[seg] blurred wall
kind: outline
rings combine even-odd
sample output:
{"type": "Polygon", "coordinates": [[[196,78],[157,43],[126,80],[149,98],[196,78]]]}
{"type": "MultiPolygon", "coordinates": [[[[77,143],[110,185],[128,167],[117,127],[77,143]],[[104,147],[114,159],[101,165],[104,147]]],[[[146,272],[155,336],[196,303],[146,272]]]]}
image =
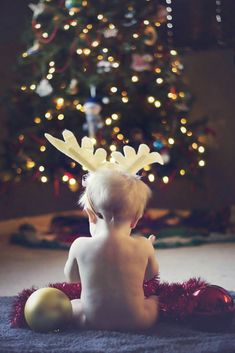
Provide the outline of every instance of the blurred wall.
{"type": "MultiPolygon", "coordinates": [[[[194,190],[190,184],[181,180],[165,188],[154,187],[154,196],[151,202],[153,206],[163,208],[218,208],[228,205],[235,204],[235,185],[234,181],[235,169],[235,106],[234,102],[235,70],[233,54],[232,50],[213,50],[184,53],[183,60],[185,67],[185,76],[192,93],[197,98],[190,116],[193,120],[206,115],[211,119],[210,125],[216,130],[217,136],[216,145],[212,150],[207,164],[205,186],[204,190],[194,190]]],[[[26,215],[36,214],[75,208],[78,196],[62,187],[59,197],[54,197],[53,186],[49,184],[31,184],[27,183],[16,187],[12,187],[11,191],[0,196],[0,219],[4,219],[26,215]]],[[[11,83],[12,77],[11,68],[20,49],[20,39],[23,28],[31,15],[31,11],[27,7],[29,0],[14,1],[14,11],[9,11],[9,4],[8,0],[1,0],[0,27],[0,95],[11,83]]],[[[4,124],[4,115],[0,106],[0,139],[4,124]]]]}

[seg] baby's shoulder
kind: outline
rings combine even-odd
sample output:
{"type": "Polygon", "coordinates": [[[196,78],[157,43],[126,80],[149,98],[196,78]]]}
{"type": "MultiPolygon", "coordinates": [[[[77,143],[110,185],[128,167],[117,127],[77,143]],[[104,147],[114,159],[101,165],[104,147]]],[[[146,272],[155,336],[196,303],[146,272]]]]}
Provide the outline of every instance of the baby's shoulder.
{"type": "Polygon", "coordinates": [[[135,242],[136,246],[140,247],[142,250],[142,251],[144,250],[149,253],[153,251],[153,247],[151,242],[146,238],[142,236],[134,236],[133,239],[135,242]]]}
{"type": "Polygon", "coordinates": [[[148,239],[143,236],[139,235],[135,235],[131,238],[134,239],[136,242],[137,240],[140,244],[141,241],[142,244],[146,244],[150,243],[148,239]]]}
{"type": "Polygon", "coordinates": [[[70,248],[70,253],[77,254],[77,253],[87,249],[87,248],[89,245],[91,238],[83,237],[79,237],[81,238],[77,238],[72,244],[70,248]]]}

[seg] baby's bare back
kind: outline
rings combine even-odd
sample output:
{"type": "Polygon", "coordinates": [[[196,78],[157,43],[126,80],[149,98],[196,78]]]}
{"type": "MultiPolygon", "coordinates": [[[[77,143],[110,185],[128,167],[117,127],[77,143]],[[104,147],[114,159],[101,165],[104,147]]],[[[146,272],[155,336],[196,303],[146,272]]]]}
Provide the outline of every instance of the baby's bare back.
{"type": "Polygon", "coordinates": [[[83,238],[79,243],[77,250],[77,259],[82,285],[82,294],[81,298],[83,310],[86,317],[93,327],[96,326],[100,328],[112,327],[131,328],[133,324],[142,325],[144,321],[149,320],[149,315],[153,317],[153,306],[157,314],[157,302],[145,299],[143,289],[143,282],[148,261],[148,248],[142,238],[125,237],[125,241],[123,238],[101,237],[87,239],[83,238]],[[148,307],[151,303],[151,308],[148,307]]]}

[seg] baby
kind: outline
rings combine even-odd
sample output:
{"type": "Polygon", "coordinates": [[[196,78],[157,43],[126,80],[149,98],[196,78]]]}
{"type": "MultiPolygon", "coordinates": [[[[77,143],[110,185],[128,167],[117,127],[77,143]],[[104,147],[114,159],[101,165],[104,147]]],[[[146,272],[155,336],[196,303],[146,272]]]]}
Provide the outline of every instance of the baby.
{"type": "Polygon", "coordinates": [[[150,279],[158,274],[158,266],[151,240],[143,237],[131,237],[131,231],[142,216],[151,191],[139,178],[136,173],[145,166],[154,163],[163,164],[161,155],[156,152],[151,152],[147,145],[141,144],[137,152],[130,146],[124,146],[123,150],[124,154],[117,151],[111,153],[112,162],[107,160],[107,153],[104,149],[100,148],[95,151],[93,140],[87,137],[83,138],[80,146],[72,132],[65,130],[63,134],[64,141],[47,134],[44,135],[53,146],[77,162],[90,172],[85,182],[85,191],[80,201],[88,216],[92,238],[79,238],[71,246],[68,259],[64,270],[66,278],[69,282],[76,282],[81,281],[82,288],[81,299],[72,301],[74,320],[78,327],[111,330],[142,330],[150,328],[156,321],[158,316],[158,301],[156,296],[145,298],[143,288],[143,281],[150,279]]]}
{"type": "Polygon", "coordinates": [[[66,278],[69,282],[76,282],[81,281],[82,287],[81,299],[73,300],[72,304],[75,321],[80,327],[110,330],[142,330],[150,328],[156,321],[158,316],[158,301],[156,295],[145,299],[143,289],[143,279],[147,280],[158,274],[158,266],[151,241],[143,237],[132,237],[130,233],[142,216],[150,193],[148,186],[135,176],[115,170],[101,170],[89,175],[86,180],[86,189],[80,201],[89,218],[90,232],[93,238],[79,238],[71,246],[68,259],[64,270],[66,278]]]}

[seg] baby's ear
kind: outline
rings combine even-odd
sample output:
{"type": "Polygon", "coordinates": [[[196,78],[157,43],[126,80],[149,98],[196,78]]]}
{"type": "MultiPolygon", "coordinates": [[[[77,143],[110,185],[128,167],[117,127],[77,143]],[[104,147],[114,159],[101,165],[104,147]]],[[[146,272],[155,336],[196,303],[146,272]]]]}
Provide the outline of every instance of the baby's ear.
{"type": "Polygon", "coordinates": [[[136,218],[132,221],[130,227],[131,225],[131,229],[134,229],[136,226],[138,222],[141,217],[137,218],[136,218]]]}
{"type": "Polygon", "coordinates": [[[91,223],[96,224],[97,220],[97,216],[96,215],[91,209],[87,208],[85,210],[88,216],[90,224],[91,223]]]}

